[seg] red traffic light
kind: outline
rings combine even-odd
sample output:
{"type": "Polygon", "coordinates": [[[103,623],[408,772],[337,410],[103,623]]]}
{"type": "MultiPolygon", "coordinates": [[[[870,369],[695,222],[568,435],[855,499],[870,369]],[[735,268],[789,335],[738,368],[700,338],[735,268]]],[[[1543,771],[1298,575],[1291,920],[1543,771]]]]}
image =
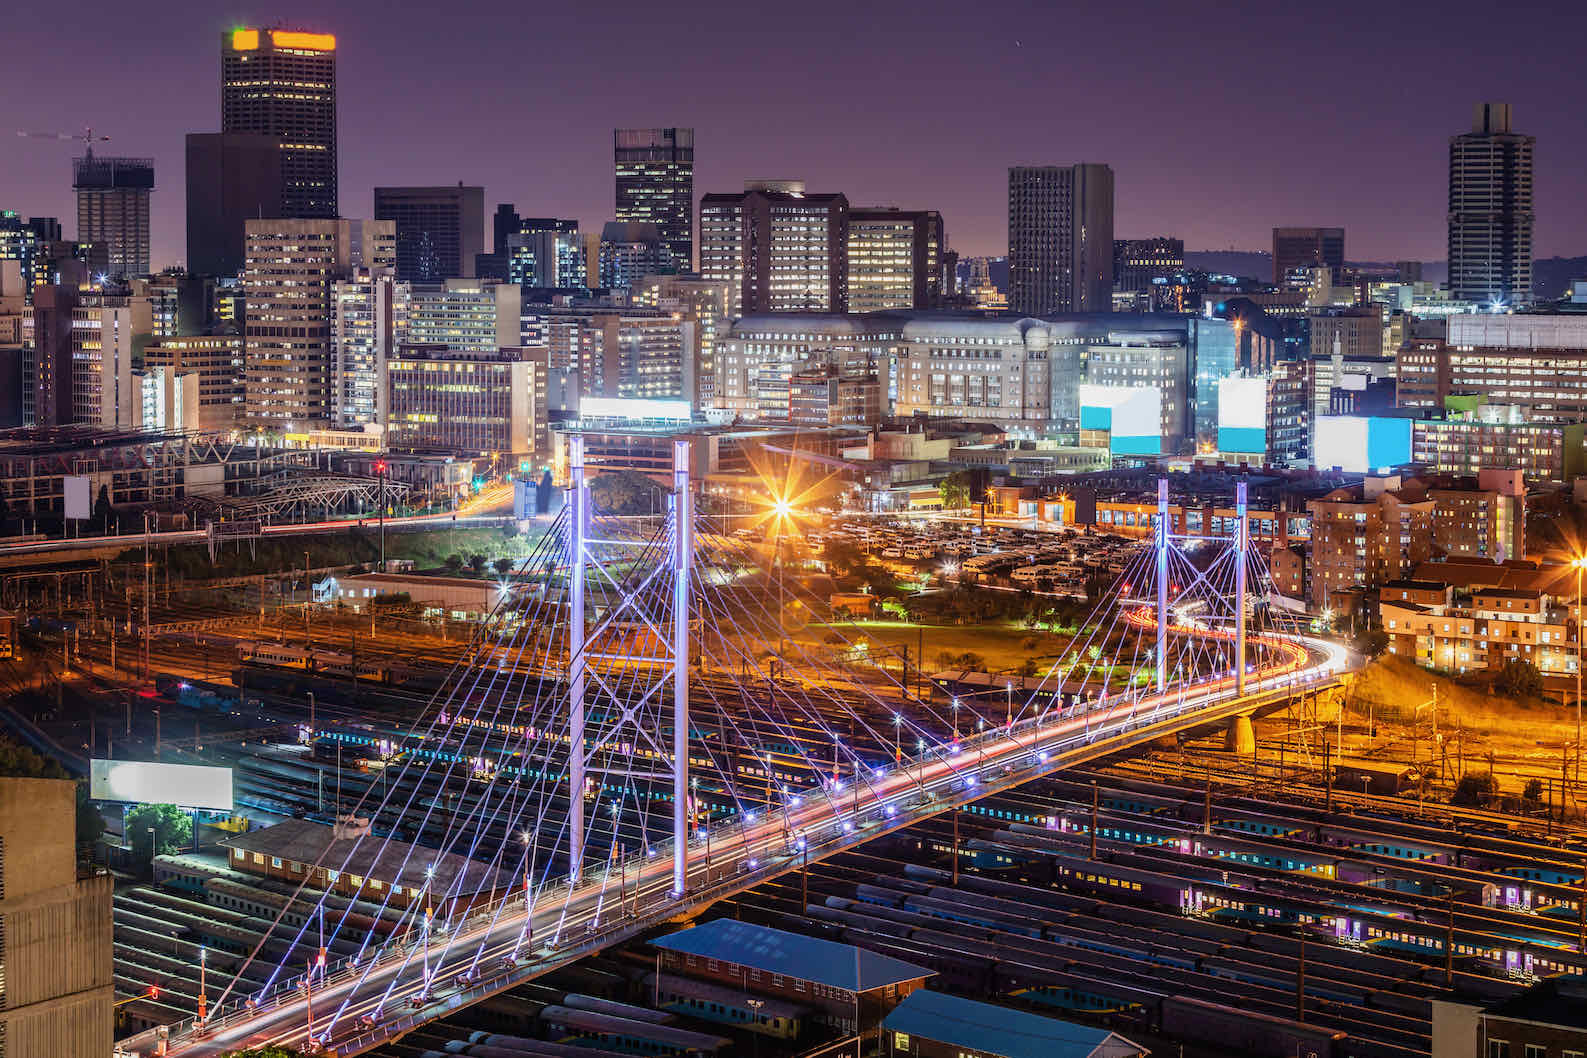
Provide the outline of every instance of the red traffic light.
{"type": "Polygon", "coordinates": [[[159,988],[154,985],[150,985],[148,991],[149,999],[159,999],[159,988]]]}
{"type": "Polygon", "coordinates": [[[378,461],[374,464],[374,468],[377,474],[384,474],[387,469],[387,463],[384,461],[378,461]]]}

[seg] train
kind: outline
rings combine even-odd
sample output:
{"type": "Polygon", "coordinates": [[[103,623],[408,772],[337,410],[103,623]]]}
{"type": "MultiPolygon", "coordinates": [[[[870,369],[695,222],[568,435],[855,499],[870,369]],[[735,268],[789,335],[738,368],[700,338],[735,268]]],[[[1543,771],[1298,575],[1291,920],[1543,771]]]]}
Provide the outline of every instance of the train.
{"type": "Polygon", "coordinates": [[[390,684],[401,679],[402,673],[390,666],[377,661],[363,660],[356,661],[352,655],[340,652],[264,642],[242,641],[237,644],[237,659],[240,664],[279,669],[299,670],[337,678],[350,679],[356,674],[358,680],[382,684],[390,684]]]}

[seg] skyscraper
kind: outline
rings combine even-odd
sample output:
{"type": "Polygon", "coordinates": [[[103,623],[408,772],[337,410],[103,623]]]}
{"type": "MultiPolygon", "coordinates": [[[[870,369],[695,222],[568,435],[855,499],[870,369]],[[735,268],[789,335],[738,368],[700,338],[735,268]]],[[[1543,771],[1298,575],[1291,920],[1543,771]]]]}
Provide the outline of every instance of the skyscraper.
{"type": "Polygon", "coordinates": [[[335,280],[351,276],[356,268],[394,268],[394,232],[392,222],[318,219],[258,219],[245,222],[245,267],[246,309],[244,363],[247,420],[254,428],[270,430],[300,429],[328,424],[335,415],[332,299],[335,280]]]}
{"type": "Polygon", "coordinates": [[[186,136],[187,270],[195,275],[234,276],[243,271],[243,222],[250,218],[272,218],[284,215],[281,138],[272,135],[239,133],[196,133],[186,136]]]}
{"type": "Polygon", "coordinates": [[[584,287],[588,285],[586,255],[576,219],[521,218],[518,231],[507,237],[508,274],[510,282],[538,288],[565,288],[584,287]]]}
{"type": "Polygon", "coordinates": [[[282,144],[283,214],[286,218],[333,218],[339,216],[337,172],[336,39],[333,35],[280,29],[238,28],[223,35],[222,58],[222,131],[278,136],[282,144]]]}
{"type": "Polygon", "coordinates": [[[1274,227],[1272,231],[1272,256],[1275,284],[1293,283],[1302,285],[1310,279],[1305,270],[1325,266],[1337,270],[1343,267],[1345,259],[1345,233],[1343,228],[1299,227],[1274,227]]]}
{"type": "Polygon", "coordinates": [[[1449,152],[1448,241],[1449,287],[1452,298],[1488,304],[1525,305],[1531,301],[1534,212],[1533,181],[1534,138],[1512,132],[1510,104],[1482,103],[1474,105],[1472,132],[1451,137],[1449,152]]]}
{"type": "Polygon", "coordinates": [[[700,273],[706,278],[729,283],[731,315],[735,318],[752,313],[797,311],[846,312],[848,305],[848,255],[849,205],[844,194],[807,194],[802,181],[749,181],[741,194],[706,194],[701,201],[700,273]]]}
{"type": "Polygon", "coordinates": [[[692,269],[694,257],[694,129],[688,128],[614,129],[615,215],[618,220],[655,223],[680,272],[692,269]]]}
{"type": "Polygon", "coordinates": [[[1009,221],[1010,309],[1031,315],[1111,310],[1113,248],[1114,182],[1112,169],[1104,164],[1084,163],[1071,166],[1022,166],[1009,169],[1009,221]]]}
{"type": "Polygon", "coordinates": [[[150,198],[154,185],[153,160],[144,158],[96,157],[91,150],[74,162],[74,190],[77,202],[78,241],[104,244],[108,255],[109,271],[115,275],[142,276],[150,273],[150,198]]]}
{"type": "Polygon", "coordinates": [[[674,271],[669,247],[654,224],[634,221],[612,221],[603,226],[598,247],[598,284],[609,289],[631,289],[647,276],[660,275],[674,271]]]}
{"type": "Polygon", "coordinates": [[[476,273],[476,257],[484,251],[483,187],[458,184],[454,186],[420,187],[375,187],[374,192],[374,215],[376,220],[389,220],[395,223],[398,280],[431,283],[459,277],[472,278],[476,273]]]}

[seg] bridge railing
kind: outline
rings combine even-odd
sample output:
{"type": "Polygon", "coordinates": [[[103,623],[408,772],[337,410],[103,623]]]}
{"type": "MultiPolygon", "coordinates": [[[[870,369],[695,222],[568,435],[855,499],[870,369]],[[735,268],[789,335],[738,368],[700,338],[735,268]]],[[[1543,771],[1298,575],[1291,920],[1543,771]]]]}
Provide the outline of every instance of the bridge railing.
{"type": "MultiPolygon", "coordinates": [[[[617,886],[615,925],[600,926],[604,908],[596,913],[590,927],[564,944],[560,926],[541,957],[490,974],[449,997],[447,1004],[471,994],[488,995],[545,970],[545,964],[567,962],[647,927],[652,916],[683,914],[787,871],[790,860],[822,858],[875,837],[876,830],[857,817],[885,809],[878,798],[846,810],[830,788],[816,788],[800,796],[832,798],[838,809],[831,821],[799,830],[786,826],[782,847],[764,850],[765,864],[743,838],[760,817],[741,815],[702,830],[697,847],[723,843],[726,863],[714,864],[708,859],[692,871],[706,874],[705,886],[690,889],[680,901],[664,890],[631,908],[623,876],[632,873],[634,886],[642,886],[646,863],[671,861],[671,838],[584,874],[583,883],[567,892],[565,907],[581,893],[617,886]],[[723,872],[713,885],[713,867],[723,872]]],[[[1021,766],[1006,764],[999,787],[1020,783],[1047,771],[1041,752],[1063,751],[1104,738],[1110,739],[1207,707],[1207,692],[1201,691],[1142,710],[1141,705],[1158,694],[1128,694],[1067,709],[1052,709],[979,731],[881,770],[883,776],[907,773],[947,758],[963,764],[949,781],[964,783],[966,792],[982,778],[984,751],[1014,742],[1038,758],[1021,766]],[[1104,714],[1097,724],[1057,739],[1018,741],[1058,719],[1097,715],[1104,714]]],[[[527,903],[523,893],[515,892],[481,905],[440,934],[414,940],[411,928],[401,941],[382,945],[368,958],[353,956],[337,961],[315,976],[314,990],[329,990],[417,952],[444,957],[457,938],[494,926],[509,907],[527,903]]],[[[171,1043],[192,1042],[276,1007],[283,998],[301,995],[306,974],[296,974],[255,997],[238,999],[214,1010],[201,1026],[193,1016],[167,1027],[171,1043]]],[[[1337,681],[1338,673],[1326,670],[1306,677],[1279,676],[1256,680],[1245,698],[1298,692],[1337,681]]],[[[922,789],[922,799],[883,815],[884,830],[898,829],[942,812],[936,796],[922,789]]],[[[358,1036],[369,1045],[437,1015],[411,1015],[358,1036]]],[[[791,808],[761,808],[771,819],[791,808]]],[[[335,1046],[342,1053],[356,1053],[345,1040],[335,1046]]],[[[1220,701],[1232,698],[1231,690],[1217,691],[1220,701]]],[[[543,889],[533,899],[537,905],[548,898],[543,889]]]]}

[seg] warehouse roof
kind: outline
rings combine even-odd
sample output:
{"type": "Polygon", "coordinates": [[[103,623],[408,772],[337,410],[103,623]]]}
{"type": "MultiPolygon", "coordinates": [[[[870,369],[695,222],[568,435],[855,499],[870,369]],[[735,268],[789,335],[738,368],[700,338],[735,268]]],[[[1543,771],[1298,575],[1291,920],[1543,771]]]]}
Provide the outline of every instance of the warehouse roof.
{"type": "Polygon", "coordinates": [[[934,971],[860,948],[732,919],[718,919],[651,941],[657,948],[721,961],[851,991],[867,991],[931,976],[934,971]],[[861,986],[856,990],[856,970],[861,986]]]}
{"type": "Polygon", "coordinates": [[[1111,1032],[1018,1010],[922,989],[913,992],[883,1020],[884,1029],[1008,1058],[1129,1058],[1147,1054],[1147,1050],[1111,1032]]]}

